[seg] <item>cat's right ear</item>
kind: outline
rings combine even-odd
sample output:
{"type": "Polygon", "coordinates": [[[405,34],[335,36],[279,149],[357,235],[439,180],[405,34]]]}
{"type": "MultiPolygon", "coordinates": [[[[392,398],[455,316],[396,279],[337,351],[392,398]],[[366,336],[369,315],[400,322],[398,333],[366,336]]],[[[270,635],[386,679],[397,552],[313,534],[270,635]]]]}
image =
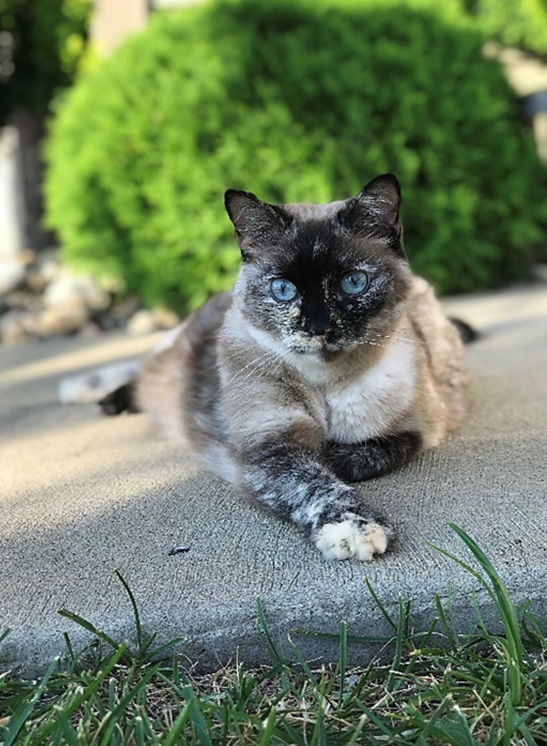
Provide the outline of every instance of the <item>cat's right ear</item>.
{"type": "Polygon", "coordinates": [[[228,190],[225,194],[225,205],[229,216],[235,228],[242,254],[244,259],[252,258],[253,248],[266,248],[275,244],[281,236],[289,221],[278,207],[261,201],[252,193],[239,190],[228,190]]]}

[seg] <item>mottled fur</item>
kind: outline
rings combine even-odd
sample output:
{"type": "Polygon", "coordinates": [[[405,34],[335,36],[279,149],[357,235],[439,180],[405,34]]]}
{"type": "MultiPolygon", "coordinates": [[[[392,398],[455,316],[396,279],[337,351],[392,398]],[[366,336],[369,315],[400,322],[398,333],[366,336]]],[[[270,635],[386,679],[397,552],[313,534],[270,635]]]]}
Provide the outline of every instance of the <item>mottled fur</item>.
{"type": "Polygon", "coordinates": [[[388,174],[374,180],[355,198],[326,205],[268,205],[247,192],[227,191],[226,205],[238,235],[243,263],[233,293],[220,294],[192,315],[145,367],[137,383],[138,406],[149,412],[161,434],[184,441],[210,470],[228,480],[253,499],[309,534],[326,557],[368,559],[385,551],[393,531],[368,509],[362,495],[350,484],[390,472],[426,449],[437,446],[460,423],[466,408],[467,377],[459,334],[445,317],[428,283],[411,274],[404,252],[399,217],[400,192],[396,178],[388,174]],[[354,272],[365,273],[368,284],[363,292],[348,294],[342,290],[341,279],[354,272]],[[296,298],[284,302],[274,297],[271,282],[279,277],[297,288],[296,298]]]}

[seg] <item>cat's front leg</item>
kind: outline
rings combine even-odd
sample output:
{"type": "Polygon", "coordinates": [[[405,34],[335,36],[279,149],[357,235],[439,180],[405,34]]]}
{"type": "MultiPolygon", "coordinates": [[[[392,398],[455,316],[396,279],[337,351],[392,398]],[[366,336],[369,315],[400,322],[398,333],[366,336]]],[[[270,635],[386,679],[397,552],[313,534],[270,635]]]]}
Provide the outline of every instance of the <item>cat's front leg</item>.
{"type": "Polygon", "coordinates": [[[242,455],[242,486],[245,491],[274,514],[290,521],[307,534],[327,559],[344,559],[353,558],[369,562],[374,556],[385,552],[393,535],[392,529],[363,504],[363,499],[357,491],[337,478],[334,473],[320,461],[315,452],[297,443],[281,439],[263,444],[242,455]]]}
{"type": "Polygon", "coordinates": [[[404,465],[420,452],[422,445],[422,436],[416,431],[405,431],[391,435],[367,440],[360,443],[340,443],[333,441],[328,441],[324,448],[324,457],[326,465],[340,478],[347,482],[356,482],[363,481],[386,474],[404,465]]]}

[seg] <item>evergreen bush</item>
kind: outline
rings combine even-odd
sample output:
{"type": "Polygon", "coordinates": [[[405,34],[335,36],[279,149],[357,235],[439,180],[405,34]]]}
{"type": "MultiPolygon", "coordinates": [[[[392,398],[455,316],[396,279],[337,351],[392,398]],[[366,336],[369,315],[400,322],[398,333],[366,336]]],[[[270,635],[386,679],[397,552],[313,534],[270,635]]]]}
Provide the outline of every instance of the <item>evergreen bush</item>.
{"type": "Polygon", "coordinates": [[[506,46],[518,47],[533,53],[543,55],[547,54],[547,0],[462,0],[464,7],[480,24],[489,38],[497,41],[506,46]]]}
{"type": "Polygon", "coordinates": [[[385,0],[278,0],[271,4],[249,0],[222,0],[180,12],[156,13],[147,31],[132,39],[98,69],[83,76],[67,96],[51,128],[46,189],[49,225],[59,232],[67,260],[82,267],[123,278],[126,289],[139,292],[147,304],[163,303],[180,311],[188,310],[232,282],[239,260],[232,229],[221,203],[225,188],[245,188],[270,201],[328,201],[353,195],[372,177],[387,170],[396,173],[403,186],[406,247],[415,270],[427,276],[442,293],[460,292],[495,286],[525,274],[533,251],[542,243],[547,215],[544,194],[546,175],[537,162],[532,139],[519,120],[516,102],[497,64],[481,56],[482,37],[451,3],[385,0]]]}

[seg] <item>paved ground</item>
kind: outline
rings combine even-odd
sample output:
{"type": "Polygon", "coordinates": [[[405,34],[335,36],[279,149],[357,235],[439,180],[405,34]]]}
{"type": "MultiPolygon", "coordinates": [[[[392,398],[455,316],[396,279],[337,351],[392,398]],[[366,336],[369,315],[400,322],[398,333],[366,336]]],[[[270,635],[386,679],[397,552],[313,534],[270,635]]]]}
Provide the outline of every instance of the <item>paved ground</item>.
{"type": "MultiPolygon", "coordinates": [[[[367,577],[388,609],[396,609],[398,595],[411,600],[418,619],[432,618],[435,593],[447,598],[451,584],[455,622],[464,629],[474,625],[470,590],[478,585],[462,569],[423,542],[431,541],[465,558],[468,553],[446,524],[455,521],[481,543],[518,601],[531,596],[540,612],[547,614],[545,591],[547,580],[547,284],[450,301],[448,309],[479,327],[483,337],[467,351],[475,382],[475,407],[463,430],[444,446],[399,473],[362,486],[369,502],[391,516],[399,532],[398,550],[369,565],[327,562],[290,526],[279,523],[245,503],[223,483],[199,472],[198,467],[172,444],[151,440],[143,415],[101,418],[93,405],[63,407],[56,402],[56,388],[60,377],[145,351],[152,340],[107,336],[89,342],[70,338],[0,351],[0,626],[13,629],[0,650],[0,669],[17,665],[30,674],[41,669],[51,656],[64,650],[63,630],[69,632],[76,648],[84,643],[85,633],[56,613],[63,606],[85,617],[110,634],[132,637],[132,609],[113,571],[118,568],[134,591],[144,624],[164,641],[182,635],[181,651],[205,667],[238,653],[251,664],[269,659],[257,625],[257,597],[261,598],[273,635],[285,641],[288,632],[307,656],[336,656],[335,642],[303,635],[295,630],[335,633],[341,620],[348,620],[350,634],[370,637],[386,634],[386,624],[363,582],[367,577]],[[169,550],[180,543],[191,547],[187,553],[169,557],[169,550]]],[[[367,645],[352,646],[354,661],[370,653],[367,645]]],[[[490,609],[483,593],[477,599],[487,617],[490,609]]]]}

